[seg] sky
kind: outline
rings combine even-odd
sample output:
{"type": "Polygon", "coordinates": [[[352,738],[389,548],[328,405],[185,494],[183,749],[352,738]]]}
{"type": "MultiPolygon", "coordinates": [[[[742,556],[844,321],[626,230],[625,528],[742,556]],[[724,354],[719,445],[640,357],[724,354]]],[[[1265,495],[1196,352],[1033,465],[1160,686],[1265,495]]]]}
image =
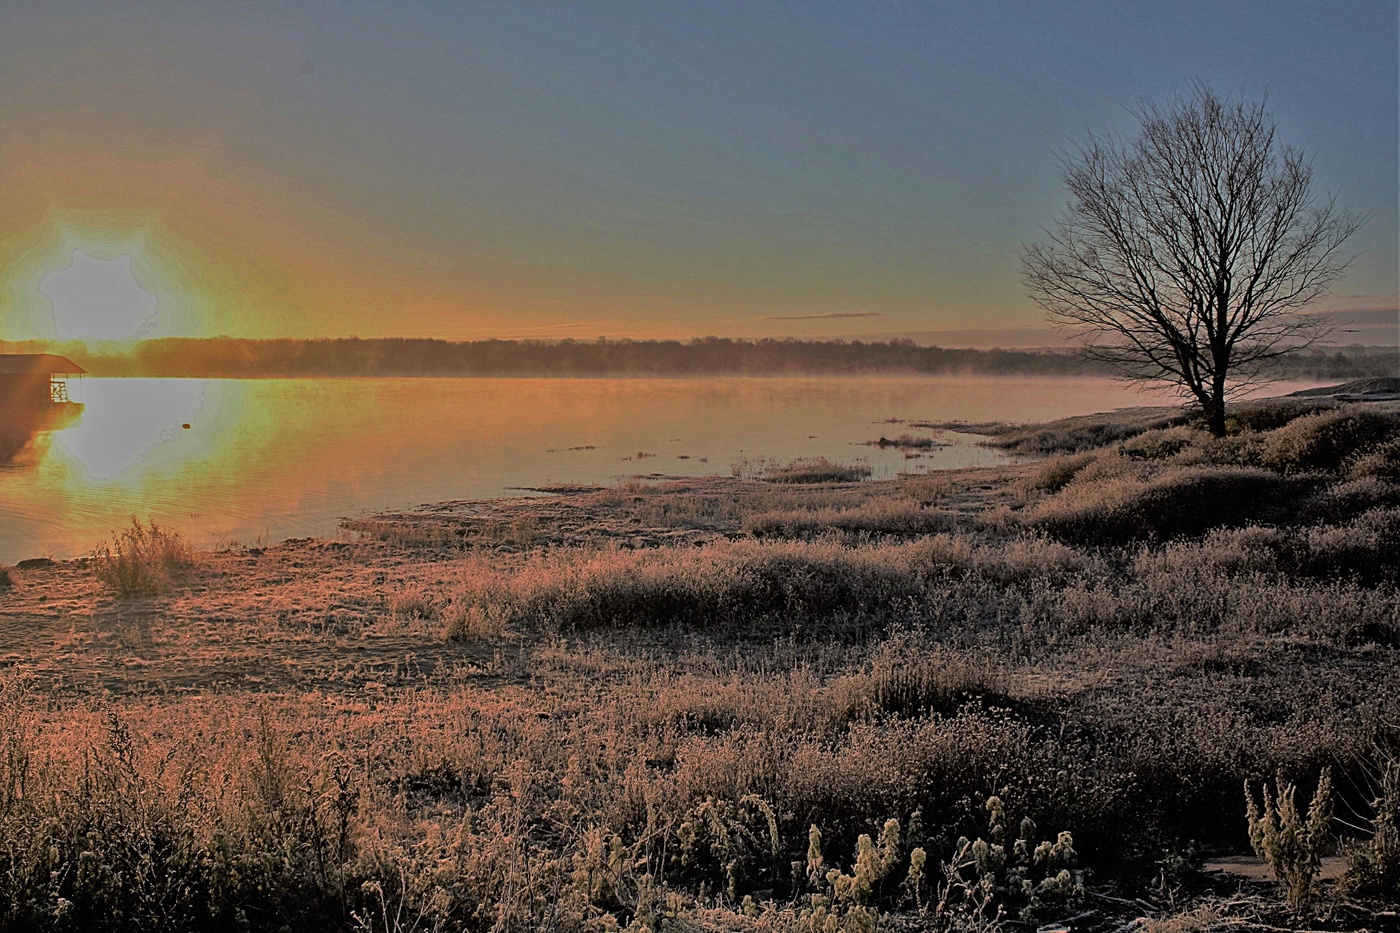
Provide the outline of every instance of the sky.
{"type": "Polygon", "coordinates": [[[1359,257],[1319,310],[1364,309],[1373,321],[1397,320],[1400,28],[1397,2],[1212,0],[1208,2],[652,3],[76,2],[0,2],[0,340],[186,335],[514,337],[935,336],[948,345],[1043,343],[1046,326],[1019,279],[1021,245],[1038,238],[1067,202],[1055,155],[1087,130],[1132,132],[1139,98],[1165,99],[1197,77],[1222,92],[1267,98],[1282,139],[1312,154],[1316,191],[1369,220],[1352,242],[1359,257]],[[54,301],[105,273],[130,306],[97,323],[95,310],[54,301]]]}

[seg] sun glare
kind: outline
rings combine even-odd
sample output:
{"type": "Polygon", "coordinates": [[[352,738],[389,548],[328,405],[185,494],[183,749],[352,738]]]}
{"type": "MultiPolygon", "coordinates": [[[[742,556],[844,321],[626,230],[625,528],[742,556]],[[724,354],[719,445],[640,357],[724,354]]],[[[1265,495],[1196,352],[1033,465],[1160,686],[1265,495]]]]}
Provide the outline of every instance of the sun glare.
{"type": "Polygon", "coordinates": [[[88,380],[73,387],[74,399],[85,405],[84,417],[74,426],[54,434],[55,454],[75,470],[71,478],[76,482],[134,486],[158,476],[166,476],[208,456],[221,431],[227,430],[236,418],[236,406],[225,405],[226,397],[239,393],[243,387],[211,383],[201,380],[157,379],[88,380]]]}
{"type": "Polygon", "coordinates": [[[126,340],[152,336],[150,332],[156,321],[157,298],[137,281],[132,271],[131,255],[123,253],[111,259],[96,258],[79,249],[73,249],[69,266],[44,277],[38,289],[52,302],[56,335],[61,339],[94,340],[126,340]]]}

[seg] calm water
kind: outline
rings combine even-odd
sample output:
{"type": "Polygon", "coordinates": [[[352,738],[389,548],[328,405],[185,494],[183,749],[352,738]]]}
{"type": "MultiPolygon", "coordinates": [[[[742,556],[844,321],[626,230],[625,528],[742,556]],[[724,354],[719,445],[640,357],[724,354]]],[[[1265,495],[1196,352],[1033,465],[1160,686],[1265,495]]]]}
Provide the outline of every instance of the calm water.
{"type": "Polygon", "coordinates": [[[883,419],[1032,421],[1163,401],[1105,379],[949,377],[875,378],[481,379],[270,380],[82,379],[71,384],[72,396],[87,406],[78,424],[38,436],[31,446],[0,468],[0,563],[36,556],[68,557],[88,552],[135,515],[179,529],[199,543],[276,541],[291,536],[334,534],[339,518],[442,500],[512,495],[511,488],[561,482],[608,483],[636,474],[727,475],[738,461],[820,456],[869,462],[877,476],[996,462],[1000,456],[954,434],[938,438],[949,445],[916,459],[862,443],[901,432],[930,435],[883,419]]]}

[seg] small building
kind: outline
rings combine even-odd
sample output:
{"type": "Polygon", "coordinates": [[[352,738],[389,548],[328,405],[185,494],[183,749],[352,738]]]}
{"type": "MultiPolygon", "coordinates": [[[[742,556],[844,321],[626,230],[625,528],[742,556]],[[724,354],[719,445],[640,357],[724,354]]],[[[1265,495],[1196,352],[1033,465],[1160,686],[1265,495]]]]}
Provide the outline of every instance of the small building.
{"type": "Polygon", "coordinates": [[[61,355],[39,354],[0,354],[0,407],[44,408],[48,406],[69,404],[67,378],[86,374],[84,369],[61,355]]]}

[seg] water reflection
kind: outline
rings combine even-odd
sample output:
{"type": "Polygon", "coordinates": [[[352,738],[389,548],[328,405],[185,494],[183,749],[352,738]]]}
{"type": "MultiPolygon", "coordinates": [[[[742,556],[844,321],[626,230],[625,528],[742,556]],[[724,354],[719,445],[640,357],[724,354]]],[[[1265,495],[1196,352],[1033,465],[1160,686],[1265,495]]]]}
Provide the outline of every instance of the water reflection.
{"type": "Polygon", "coordinates": [[[83,374],[84,370],[64,357],[38,353],[0,354],[0,468],[22,465],[36,459],[35,447],[41,435],[74,423],[81,414],[83,406],[70,399],[67,376],[83,374]]]}
{"type": "Polygon", "coordinates": [[[217,454],[218,442],[238,420],[247,387],[224,380],[133,379],[129,380],[91,380],[72,389],[74,397],[86,405],[87,415],[79,425],[56,434],[49,458],[56,465],[62,465],[70,485],[138,485],[174,471],[184,470],[217,454]]]}
{"type": "Polygon", "coordinates": [[[13,467],[0,471],[0,563],[41,555],[63,557],[84,554],[135,515],[178,528],[205,546],[227,538],[249,543],[306,534],[333,534],[341,517],[444,500],[510,494],[510,488],[559,482],[607,483],[632,474],[726,475],[736,461],[826,456],[840,460],[867,459],[876,476],[993,462],[999,455],[964,441],[907,459],[901,450],[864,446],[864,442],[909,430],[883,419],[1032,421],[1161,401],[1109,380],[987,377],[583,379],[114,380],[88,377],[73,385],[73,397],[87,406],[80,422],[24,443],[13,467]]]}
{"type": "Polygon", "coordinates": [[[0,469],[33,466],[43,455],[41,444],[48,433],[76,423],[81,417],[82,407],[71,403],[59,405],[45,403],[40,405],[0,404],[0,469]]]}

